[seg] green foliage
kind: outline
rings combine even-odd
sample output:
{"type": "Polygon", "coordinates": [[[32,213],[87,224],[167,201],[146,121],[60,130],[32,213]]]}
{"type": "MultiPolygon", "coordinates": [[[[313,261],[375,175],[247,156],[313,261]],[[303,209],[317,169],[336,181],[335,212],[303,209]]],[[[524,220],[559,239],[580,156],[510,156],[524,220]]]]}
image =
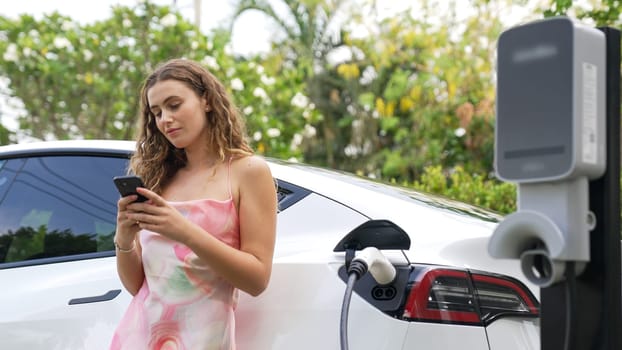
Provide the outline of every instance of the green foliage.
{"type": "Polygon", "coordinates": [[[14,133],[7,129],[2,125],[0,125],[0,146],[3,145],[7,145],[11,143],[13,138],[14,133]]]}
{"type": "Polygon", "coordinates": [[[111,138],[126,139],[131,137],[137,114],[139,86],[146,73],[158,62],[174,57],[184,56],[193,52],[192,45],[206,47],[207,40],[199,35],[190,24],[184,21],[179,14],[173,13],[166,7],[160,7],[146,2],[133,7],[115,7],[111,19],[82,26],[68,18],[57,13],[48,14],[39,20],[25,14],[14,20],[0,17],[0,33],[5,38],[0,45],[0,50],[3,54],[0,63],[0,71],[10,79],[9,87],[14,95],[23,101],[25,112],[19,118],[21,129],[30,131],[32,137],[41,139],[94,138],[111,138]]]}
{"type": "Polygon", "coordinates": [[[608,26],[622,28],[622,19],[620,15],[622,12],[622,3],[618,0],[594,0],[587,2],[574,2],[571,0],[550,0],[549,8],[544,10],[545,17],[565,15],[591,22],[596,26],[608,26]]]}
{"type": "MultiPolygon", "coordinates": [[[[252,145],[261,153],[284,158],[295,157],[302,158],[296,146],[305,126],[300,116],[304,111],[292,107],[291,100],[301,88],[297,69],[282,70],[273,59],[260,60],[259,58],[237,59],[231,54],[229,31],[216,30],[206,36],[168,7],[142,2],[133,7],[114,6],[112,17],[104,21],[82,25],[56,13],[44,16],[40,21],[24,14],[16,20],[0,17],[0,37],[7,39],[0,42],[0,73],[8,77],[11,94],[24,102],[24,111],[19,117],[20,129],[29,136],[39,139],[63,139],[76,138],[99,139],[132,139],[138,114],[139,90],[145,76],[158,64],[171,58],[182,57],[200,61],[228,86],[241,111],[246,117],[252,145]]],[[[0,142],[9,143],[9,133],[0,127],[0,142]]]]}
{"type": "MultiPolygon", "coordinates": [[[[343,42],[353,52],[352,59],[342,63],[323,75],[328,78],[322,82],[324,96],[332,106],[333,119],[339,121],[330,126],[333,136],[331,144],[335,149],[333,167],[373,175],[379,178],[394,178],[409,182],[418,179],[426,166],[439,165],[446,170],[459,165],[472,172],[487,174],[491,169],[493,147],[494,113],[493,63],[496,38],[502,27],[491,3],[474,1],[475,13],[463,21],[455,21],[455,14],[439,15],[429,7],[416,19],[406,12],[380,21],[371,41],[368,37],[348,38],[343,42]],[[440,16],[440,25],[426,21],[440,16]]],[[[324,119],[332,110],[321,109],[324,119]]]]}
{"type": "MultiPolygon", "coordinates": [[[[334,73],[326,71],[328,55],[343,44],[341,34],[331,31],[339,19],[340,10],[344,7],[345,0],[308,1],[304,0],[285,0],[276,2],[263,0],[237,0],[234,14],[234,22],[241,14],[251,10],[258,11],[275,23],[284,36],[274,42],[269,59],[279,61],[281,65],[276,72],[280,75],[291,66],[297,72],[289,77],[295,76],[295,85],[298,89],[296,96],[296,103],[298,117],[302,109],[304,119],[296,118],[286,118],[296,122],[295,129],[302,127],[301,132],[293,134],[292,143],[292,156],[312,163],[336,167],[339,153],[343,151],[342,135],[337,130],[343,122],[342,118],[348,118],[343,108],[335,103],[335,92],[341,88],[343,83],[334,73]]],[[[356,12],[348,12],[348,18],[358,18],[356,12]]]]}
{"type": "Polygon", "coordinates": [[[413,187],[422,191],[430,193],[439,194],[447,197],[493,210],[503,214],[507,214],[516,210],[516,188],[514,184],[500,182],[494,179],[490,179],[479,174],[471,174],[467,172],[461,167],[457,167],[448,175],[445,174],[440,166],[431,166],[425,168],[420,180],[414,182],[413,187]]]}
{"type": "MultiPolygon", "coordinates": [[[[278,25],[283,35],[276,35],[271,52],[255,57],[235,57],[230,50],[230,30],[216,30],[204,35],[169,7],[143,2],[131,7],[115,6],[109,19],[84,26],[55,12],[37,20],[27,15],[14,19],[0,18],[0,74],[8,78],[11,95],[23,101],[24,109],[19,117],[20,131],[38,139],[97,138],[128,139],[133,138],[138,106],[138,90],[146,74],[159,63],[172,57],[187,57],[201,62],[228,86],[247,123],[251,144],[260,154],[310,163],[420,186],[445,183],[445,189],[438,193],[504,212],[511,208],[510,191],[486,176],[492,169],[494,114],[493,64],[496,39],[502,28],[499,8],[512,2],[505,0],[478,0],[470,2],[472,14],[458,20],[457,0],[448,1],[450,11],[440,15],[430,0],[423,0],[416,18],[408,11],[379,20],[371,14],[362,15],[367,5],[354,9],[341,0],[288,1],[238,0],[235,17],[249,10],[259,10],[278,25]],[[337,48],[342,56],[336,63],[328,58],[337,48]],[[369,35],[356,34],[362,28],[369,28],[369,35]]],[[[0,143],[14,142],[14,136],[0,126],[0,143]]],[[[569,8],[560,2],[559,8],[569,8]]]]}

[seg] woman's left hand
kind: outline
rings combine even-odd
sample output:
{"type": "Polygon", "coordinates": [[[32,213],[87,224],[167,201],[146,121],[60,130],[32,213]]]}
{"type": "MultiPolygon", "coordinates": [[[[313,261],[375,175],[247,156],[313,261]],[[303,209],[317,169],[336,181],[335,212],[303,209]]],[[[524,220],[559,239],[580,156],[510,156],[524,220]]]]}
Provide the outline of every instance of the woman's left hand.
{"type": "Polygon", "coordinates": [[[193,224],[189,221],[177,210],[156,193],[144,188],[138,188],[137,192],[148,198],[148,201],[140,203],[136,201],[127,206],[134,213],[128,214],[128,218],[137,222],[141,229],[149,230],[160,234],[170,239],[184,243],[187,238],[187,233],[189,230],[189,226],[193,224]]]}

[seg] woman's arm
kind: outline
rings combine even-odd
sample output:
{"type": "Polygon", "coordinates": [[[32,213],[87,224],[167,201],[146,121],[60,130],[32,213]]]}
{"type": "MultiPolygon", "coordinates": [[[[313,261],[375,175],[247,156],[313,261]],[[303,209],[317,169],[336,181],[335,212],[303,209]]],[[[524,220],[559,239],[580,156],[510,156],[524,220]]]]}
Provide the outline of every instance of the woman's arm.
{"type": "Polygon", "coordinates": [[[135,221],[128,218],[127,205],[133,201],[135,196],[122,197],[118,202],[117,227],[114,238],[116,257],[117,271],[123,285],[128,292],[133,295],[137,294],[144,281],[144,272],[142,264],[141,251],[141,247],[137,235],[139,228],[135,221]]]}
{"type": "Polygon", "coordinates": [[[275,183],[268,167],[264,160],[258,157],[247,157],[238,161],[232,173],[236,173],[239,191],[239,203],[238,207],[240,226],[240,250],[234,249],[209,235],[201,233],[189,235],[189,239],[185,242],[199,257],[209,263],[212,268],[236,287],[254,296],[258,295],[265,290],[270,279],[276,232],[277,201],[275,183]]]}

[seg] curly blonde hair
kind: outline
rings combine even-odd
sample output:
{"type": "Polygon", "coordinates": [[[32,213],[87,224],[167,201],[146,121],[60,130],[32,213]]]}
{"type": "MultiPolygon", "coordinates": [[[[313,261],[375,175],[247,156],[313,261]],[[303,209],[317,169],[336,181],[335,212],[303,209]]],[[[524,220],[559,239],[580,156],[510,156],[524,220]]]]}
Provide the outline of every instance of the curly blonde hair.
{"type": "Polygon", "coordinates": [[[130,160],[130,171],[142,177],[146,187],[159,194],[178,170],[186,165],[187,159],[184,150],[175,148],[157,128],[155,118],[150,109],[147,93],[157,82],[168,80],[175,80],[181,82],[194,91],[199,98],[205,98],[211,109],[205,113],[208,131],[208,136],[205,141],[208,148],[218,154],[220,161],[235,155],[249,155],[254,154],[247,141],[245,125],[222,83],[205,68],[196,62],[184,59],[172,59],[160,65],[145,80],[141,90],[141,101],[136,149],[130,160]]]}

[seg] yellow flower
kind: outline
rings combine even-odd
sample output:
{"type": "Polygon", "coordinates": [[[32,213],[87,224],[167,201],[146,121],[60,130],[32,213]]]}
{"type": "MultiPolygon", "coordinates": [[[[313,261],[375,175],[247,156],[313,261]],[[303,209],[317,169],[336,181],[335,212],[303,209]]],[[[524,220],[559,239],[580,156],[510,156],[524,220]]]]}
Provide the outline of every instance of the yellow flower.
{"type": "Polygon", "coordinates": [[[456,94],[457,88],[456,84],[452,82],[449,82],[448,85],[448,98],[450,99],[454,98],[455,94],[456,94]]]}
{"type": "Polygon", "coordinates": [[[381,97],[377,97],[376,100],[376,111],[382,116],[386,115],[385,114],[385,104],[381,97]]]}
{"type": "Polygon", "coordinates": [[[410,98],[414,101],[416,101],[420,100],[422,92],[422,89],[418,84],[411,89],[409,94],[410,98]]]}
{"type": "Polygon", "coordinates": [[[393,116],[395,112],[396,102],[394,101],[390,101],[387,105],[385,110],[386,116],[393,116]]]}
{"type": "Polygon", "coordinates": [[[411,47],[414,46],[415,43],[417,38],[417,34],[413,31],[408,31],[404,36],[403,41],[404,39],[404,43],[407,47],[411,47]]]}
{"type": "Polygon", "coordinates": [[[345,64],[340,64],[337,69],[338,74],[347,79],[354,79],[359,77],[360,76],[360,72],[359,67],[355,64],[347,64],[343,63],[345,64]]]}
{"type": "Polygon", "coordinates": [[[93,77],[92,73],[89,72],[84,75],[84,80],[86,84],[91,85],[93,82],[93,77]]]}
{"type": "Polygon", "coordinates": [[[407,96],[404,96],[400,98],[400,111],[402,112],[406,112],[410,110],[414,107],[414,102],[411,98],[407,96]]]}

